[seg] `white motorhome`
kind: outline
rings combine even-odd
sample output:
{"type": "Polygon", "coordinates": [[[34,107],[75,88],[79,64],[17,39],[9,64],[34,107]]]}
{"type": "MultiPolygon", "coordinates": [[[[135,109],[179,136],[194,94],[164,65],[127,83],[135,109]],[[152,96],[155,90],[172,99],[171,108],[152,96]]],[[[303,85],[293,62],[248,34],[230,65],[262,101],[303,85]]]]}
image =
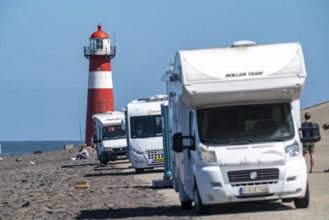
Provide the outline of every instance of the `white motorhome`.
{"type": "Polygon", "coordinates": [[[94,123],[94,137],[93,142],[96,146],[97,156],[101,164],[105,164],[110,161],[114,161],[120,158],[126,158],[126,149],[127,147],[125,130],[121,126],[124,119],[124,112],[112,111],[114,112],[99,113],[92,116],[94,123]]]}
{"type": "Polygon", "coordinates": [[[207,49],[178,51],[174,62],[161,80],[166,82],[168,98],[170,131],[167,135],[171,137],[173,153],[173,186],[179,194],[182,208],[191,208],[193,203],[198,214],[208,214],[210,205],[226,203],[265,200],[276,200],[280,199],[284,202],[294,201],[296,208],[307,208],[309,203],[309,190],[307,178],[307,169],[302,150],[302,141],[315,142],[320,139],[318,127],[309,128],[314,134],[309,139],[300,137],[300,97],[306,77],[303,54],[299,43],[287,43],[281,44],[259,45],[249,41],[240,41],[230,47],[207,49]]]}
{"type": "Polygon", "coordinates": [[[138,174],[144,171],[144,169],[164,166],[162,132],[161,115],[161,104],[167,103],[167,96],[163,95],[157,95],[149,98],[133,100],[133,101],[127,104],[125,114],[125,120],[127,139],[128,153],[128,157],[132,165],[138,174]]]}

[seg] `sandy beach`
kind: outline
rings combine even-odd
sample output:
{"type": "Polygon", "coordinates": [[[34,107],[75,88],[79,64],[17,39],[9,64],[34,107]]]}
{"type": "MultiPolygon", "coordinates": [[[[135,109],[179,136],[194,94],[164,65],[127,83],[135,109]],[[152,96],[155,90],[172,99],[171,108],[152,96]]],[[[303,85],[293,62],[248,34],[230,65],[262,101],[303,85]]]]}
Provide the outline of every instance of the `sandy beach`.
{"type": "Polygon", "coordinates": [[[282,203],[278,202],[266,203],[244,203],[223,205],[212,209],[209,216],[196,216],[193,210],[181,210],[177,193],[171,188],[152,188],[152,181],[163,178],[163,169],[148,170],[142,174],[137,175],[128,160],[120,160],[108,163],[106,166],[102,165],[95,158],[95,151],[90,151],[91,159],[75,161],[69,159],[77,154],[77,149],[63,150],[17,157],[4,158],[0,163],[0,219],[250,219],[286,219],[293,216],[299,219],[326,219],[329,205],[329,191],[328,186],[329,174],[322,171],[329,168],[329,137],[327,136],[318,144],[316,149],[317,161],[314,173],[309,174],[309,179],[311,191],[311,203],[308,209],[295,209],[293,203],[282,203]],[[82,185],[76,184],[82,181],[82,185]]]}

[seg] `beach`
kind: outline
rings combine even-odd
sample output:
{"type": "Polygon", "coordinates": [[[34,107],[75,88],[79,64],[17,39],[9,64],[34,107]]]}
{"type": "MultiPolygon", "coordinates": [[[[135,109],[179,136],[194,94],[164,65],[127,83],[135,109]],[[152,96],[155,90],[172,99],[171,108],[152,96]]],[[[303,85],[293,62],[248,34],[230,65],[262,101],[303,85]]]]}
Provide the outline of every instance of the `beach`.
{"type": "Polygon", "coordinates": [[[159,168],[152,170],[147,170],[141,174],[136,174],[128,160],[118,160],[102,166],[96,159],[95,151],[89,149],[91,157],[87,160],[70,160],[77,153],[77,149],[64,150],[14,157],[3,158],[0,162],[0,219],[258,219],[285,219],[289,218],[300,219],[327,219],[327,209],[329,205],[329,190],[327,186],[329,181],[329,174],[322,171],[329,168],[329,137],[325,137],[316,147],[316,163],[314,172],[309,175],[309,179],[311,194],[311,202],[308,209],[296,209],[292,203],[283,203],[279,201],[251,203],[228,204],[212,208],[209,216],[197,216],[193,210],[181,210],[178,194],[171,188],[152,188],[152,180],[163,179],[163,169],[159,168]]]}
{"type": "MultiPolygon", "coordinates": [[[[145,181],[135,178],[135,173],[133,169],[129,168],[130,164],[127,160],[120,160],[110,163],[105,166],[100,164],[95,158],[95,151],[90,151],[91,159],[74,161],[70,159],[77,153],[77,149],[72,149],[15,157],[4,158],[0,165],[0,219],[91,219],[140,218],[140,219],[151,218],[171,211],[172,206],[168,205],[168,199],[164,199],[161,189],[155,190],[152,188],[150,179],[145,181]],[[76,183],[83,182],[87,183],[87,188],[76,189],[76,183]]],[[[163,176],[163,169],[146,171],[153,176],[160,178],[163,176]]],[[[179,212],[180,208],[176,205],[175,209],[179,212]]],[[[178,204],[177,200],[173,203],[178,204]]]]}

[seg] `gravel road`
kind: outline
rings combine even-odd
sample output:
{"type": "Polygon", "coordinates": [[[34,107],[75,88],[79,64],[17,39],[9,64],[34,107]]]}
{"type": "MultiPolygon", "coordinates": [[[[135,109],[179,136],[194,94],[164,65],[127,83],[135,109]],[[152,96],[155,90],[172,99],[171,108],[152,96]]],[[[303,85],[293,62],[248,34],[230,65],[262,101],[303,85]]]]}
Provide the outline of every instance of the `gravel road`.
{"type": "Polygon", "coordinates": [[[152,188],[152,181],[163,179],[163,169],[148,170],[141,174],[136,174],[127,160],[120,160],[108,163],[105,167],[95,160],[95,153],[91,151],[91,159],[82,161],[73,161],[69,159],[75,155],[76,150],[65,150],[18,157],[3,158],[0,162],[0,219],[140,219],[268,219],[328,219],[329,199],[329,174],[322,171],[329,168],[329,136],[325,136],[316,146],[316,159],[315,172],[309,174],[311,201],[309,208],[305,209],[296,209],[292,203],[268,202],[259,202],[230,204],[212,207],[209,216],[196,216],[193,210],[181,210],[178,195],[172,188],[152,188]],[[86,189],[75,189],[78,182],[86,183],[86,189]]]}

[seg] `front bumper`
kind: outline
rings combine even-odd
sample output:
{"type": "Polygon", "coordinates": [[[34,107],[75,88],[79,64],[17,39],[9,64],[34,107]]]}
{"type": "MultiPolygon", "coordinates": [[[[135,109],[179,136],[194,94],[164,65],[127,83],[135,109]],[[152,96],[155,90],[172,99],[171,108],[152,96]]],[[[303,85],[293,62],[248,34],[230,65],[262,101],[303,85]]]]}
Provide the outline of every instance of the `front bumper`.
{"type": "Polygon", "coordinates": [[[307,170],[304,158],[299,158],[294,160],[288,161],[283,165],[276,165],[268,166],[264,165],[244,166],[198,166],[196,164],[193,168],[195,177],[202,201],[204,205],[234,202],[268,200],[282,199],[299,198],[304,197],[306,191],[307,179],[307,170]],[[247,176],[253,172],[260,172],[266,170],[278,170],[277,178],[267,178],[264,174],[264,179],[250,179],[252,178],[247,176]],[[228,175],[230,172],[241,173],[242,181],[237,181],[228,175]]]}
{"type": "Polygon", "coordinates": [[[156,152],[160,151],[163,152],[160,150],[149,150],[142,154],[138,154],[133,151],[130,151],[130,161],[132,164],[134,168],[142,168],[146,169],[149,168],[162,167],[164,166],[164,162],[163,153],[158,155],[158,157],[156,153],[149,153],[152,152],[156,152]]]}
{"type": "Polygon", "coordinates": [[[127,157],[126,151],[127,149],[127,147],[121,147],[117,148],[107,148],[103,151],[102,152],[102,156],[107,159],[111,160],[125,158],[127,157]]]}

